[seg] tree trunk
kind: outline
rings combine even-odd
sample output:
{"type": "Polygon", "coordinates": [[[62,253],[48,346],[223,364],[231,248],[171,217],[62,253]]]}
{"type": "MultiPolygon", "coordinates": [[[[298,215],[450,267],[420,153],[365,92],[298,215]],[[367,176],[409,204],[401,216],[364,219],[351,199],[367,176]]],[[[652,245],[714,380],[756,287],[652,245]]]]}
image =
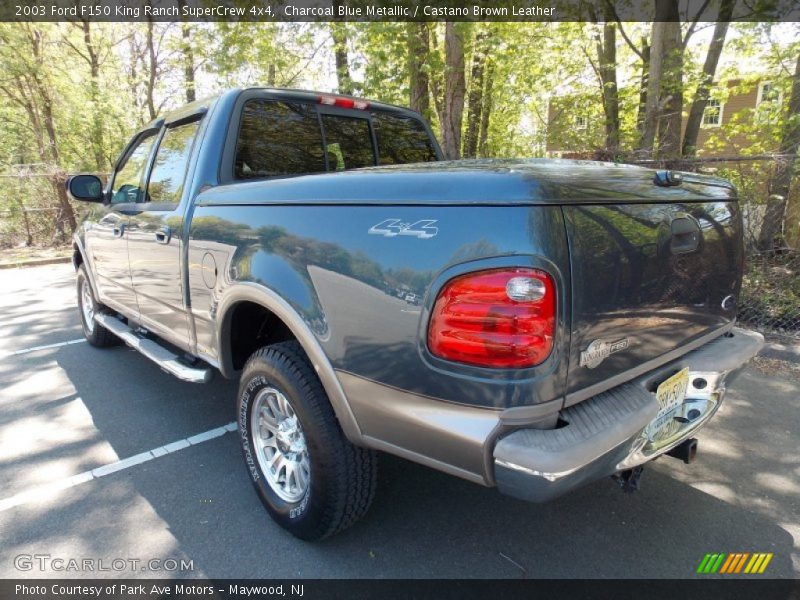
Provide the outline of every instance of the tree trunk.
{"type": "MultiPolygon", "coordinates": [[[[181,23],[181,53],[182,57],[184,74],[185,94],[187,103],[194,102],[196,98],[195,66],[194,51],[191,42],[191,28],[188,22],[181,23]]],[[[178,5],[181,12],[182,13],[187,0],[178,0],[178,5]]]]}
{"type": "Polygon", "coordinates": [[[792,82],[792,87],[788,113],[784,122],[779,150],[780,156],[773,176],[768,183],[769,196],[766,209],[759,236],[758,242],[760,249],[765,250],[773,248],[776,244],[780,245],[782,228],[798,149],[800,142],[800,56],[799,54],[792,82]]]}
{"type": "Polygon", "coordinates": [[[669,20],[665,25],[665,33],[663,41],[663,59],[661,91],[658,132],[659,144],[659,156],[666,158],[676,158],[680,156],[681,146],[682,115],[683,105],[683,48],[678,6],[678,0],[660,0],[665,6],[664,11],[669,20]]]}
{"type": "Polygon", "coordinates": [[[464,143],[464,150],[463,154],[465,158],[476,158],[478,149],[481,120],[483,110],[484,78],[484,73],[488,50],[487,46],[488,34],[485,30],[476,36],[472,60],[471,74],[468,99],[467,128],[464,143]]]}
{"type": "Polygon", "coordinates": [[[182,23],[182,49],[184,68],[185,90],[187,103],[196,101],[195,65],[193,48],[191,42],[191,31],[189,23],[182,23]]]}
{"type": "Polygon", "coordinates": [[[645,37],[643,35],[642,40],[642,64],[640,82],[639,102],[637,112],[637,129],[640,139],[643,137],[646,108],[650,52],[650,46],[645,37]]]}
{"type": "Polygon", "coordinates": [[[663,49],[667,23],[662,21],[653,21],[652,28],[649,62],[647,72],[647,87],[644,117],[642,121],[642,134],[639,146],[639,150],[645,155],[652,155],[658,123],[659,103],[663,62],[663,49]]]}
{"type": "Polygon", "coordinates": [[[479,146],[478,144],[479,155],[483,158],[487,157],[488,151],[487,146],[488,132],[493,101],[493,84],[495,73],[495,62],[489,58],[487,60],[485,80],[485,85],[479,137],[479,146]]]}
{"type": "Polygon", "coordinates": [[[605,149],[612,155],[618,151],[620,131],[619,104],[617,82],[616,53],[616,27],[609,3],[604,3],[605,10],[602,40],[598,39],[597,44],[597,49],[599,65],[599,71],[602,87],[602,96],[605,119],[605,149]]]}
{"type": "Polygon", "coordinates": [[[429,78],[425,68],[430,50],[430,40],[428,24],[424,22],[406,22],[407,35],[410,100],[410,108],[418,112],[430,122],[430,101],[429,78]]]}
{"type": "Polygon", "coordinates": [[[154,22],[148,18],[147,23],[146,48],[148,60],[148,80],[146,90],[146,104],[149,114],[150,120],[154,120],[157,116],[157,111],[155,107],[154,94],[155,86],[157,78],[157,69],[158,69],[154,38],[154,22]]]}
{"type": "Polygon", "coordinates": [[[721,53],[723,49],[730,20],[732,16],[735,0],[722,0],[713,36],[708,49],[701,77],[692,103],[687,121],[682,147],[682,155],[686,157],[695,156],[697,139],[705,110],[721,53]]]}
{"type": "Polygon", "coordinates": [[[97,170],[102,172],[106,167],[106,162],[104,142],[104,124],[103,119],[104,111],[100,105],[100,89],[99,74],[100,66],[98,53],[93,42],[90,22],[86,20],[81,23],[83,32],[84,44],[86,51],[85,57],[90,69],[90,97],[92,104],[92,136],[91,143],[97,170]]]}
{"type": "Polygon", "coordinates": [[[465,78],[464,47],[463,32],[461,27],[448,21],[445,25],[445,47],[444,102],[440,125],[443,151],[446,159],[454,160],[460,158],[461,142],[461,133],[466,87],[465,78]]]}
{"type": "MultiPolygon", "coordinates": [[[[336,69],[338,86],[338,92],[342,94],[351,95],[355,92],[349,67],[348,54],[348,39],[346,27],[346,23],[338,22],[331,22],[331,33],[334,44],[334,52],[336,69]]],[[[342,0],[334,0],[332,4],[336,12],[342,4],[342,0]]]]}

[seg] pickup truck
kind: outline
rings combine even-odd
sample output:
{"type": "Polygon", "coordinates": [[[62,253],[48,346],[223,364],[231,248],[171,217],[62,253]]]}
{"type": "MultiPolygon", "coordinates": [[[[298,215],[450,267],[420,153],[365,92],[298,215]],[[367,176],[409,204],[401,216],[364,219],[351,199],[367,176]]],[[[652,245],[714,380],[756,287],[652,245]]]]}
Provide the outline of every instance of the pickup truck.
{"type": "Polygon", "coordinates": [[[235,417],[247,472],[267,510],[280,525],[302,539],[316,540],[343,530],[366,513],[376,489],[376,451],[388,452],[529,501],[547,501],[589,482],[611,476],[626,490],[637,489],[643,464],[665,454],[691,462],[698,446],[694,434],[715,414],[732,379],[763,345],[762,336],[734,327],[743,265],[742,217],[734,188],[723,179],[604,163],[563,160],[501,160],[445,161],[427,123],[415,112],[363,99],[291,90],[247,89],[192,103],[142,128],[126,146],[105,186],[94,175],[74,175],[67,184],[73,198],[91,203],[73,240],[79,311],[87,341],[100,348],[122,340],[171,374],[189,382],[206,383],[214,371],[239,380],[235,417]]]}

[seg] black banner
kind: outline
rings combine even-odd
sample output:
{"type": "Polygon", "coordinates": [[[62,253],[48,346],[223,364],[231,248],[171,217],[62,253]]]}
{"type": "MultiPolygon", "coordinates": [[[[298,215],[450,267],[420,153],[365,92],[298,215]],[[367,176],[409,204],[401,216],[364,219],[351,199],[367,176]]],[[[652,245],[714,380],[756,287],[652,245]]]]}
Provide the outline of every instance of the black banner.
{"type": "Polygon", "coordinates": [[[496,598],[507,600],[540,598],[550,600],[568,599],[661,600],[680,598],[711,600],[800,600],[800,582],[791,580],[716,578],[702,580],[577,580],[569,581],[547,580],[173,580],[166,579],[118,580],[0,580],[0,597],[4,600],[78,600],[97,599],[108,600],[221,599],[242,600],[284,598],[309,600],[374,598],[382,600],[401,599],[462,600],[496,598]]]}
{"type": "MultiPolygon", "coordinates": [[[[593,21],[603,14],[602,0],[4,0],[0,5],[0,21],[12,22],[111,21],[196,21],[200,22],[231,21],[253,22],[262,21],[497,21],[593,21]]],[[[738,0],[731,20],[757,22],[800,21],[800,4],[795,0],[738,0]]],[[[611,0],[619,21],[656,21],[656,3],[651,0],[611,0]]],[[[681,0],[679,19],[683,21],[715,21],[720,0],[681,0]]]]}

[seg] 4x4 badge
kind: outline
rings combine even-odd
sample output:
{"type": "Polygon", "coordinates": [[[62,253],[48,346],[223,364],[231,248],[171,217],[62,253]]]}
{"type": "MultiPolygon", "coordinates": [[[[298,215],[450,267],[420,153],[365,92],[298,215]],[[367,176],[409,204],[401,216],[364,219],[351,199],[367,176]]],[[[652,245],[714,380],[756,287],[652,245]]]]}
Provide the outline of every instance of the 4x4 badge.
{"type": "Polygon", "coordinates": [[[604,359],[612,354],[628,348],[629,344],[628,338],[623,338],[615,341],[609,342],[598,339],[590,343],[586,350],[582,351],[580,355],[580,366],[585,366],[591,369],[597,367],[604,359]]]}

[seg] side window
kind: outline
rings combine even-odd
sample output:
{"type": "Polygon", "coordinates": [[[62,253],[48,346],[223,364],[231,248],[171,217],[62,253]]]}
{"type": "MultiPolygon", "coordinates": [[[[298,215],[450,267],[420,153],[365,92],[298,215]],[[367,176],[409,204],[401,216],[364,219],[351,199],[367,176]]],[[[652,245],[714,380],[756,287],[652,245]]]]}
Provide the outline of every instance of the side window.
{"type": "Polygon", "coordinates": [[[429,135],[422,122],[415,118],[379,112],[373,112],[372,121],[378,142],[379,164],[384,165],[436,161],[437,157],[429,135]]]}
{"type": "Polygon", "coordinates": [[[345,117],[327,114],[323,114],[322,119],[325,135],[326,150],[328,158],[328,167],[330,171],[338,171],[376,165],[368,119],[345,117]]]}
{"type": "Polygon", "coordinates": [[[199,120],[167,129],[159,145],[149,180],[148,187],[147,201],[159,203],[179,203],[182,194],[186,171],[193,142],[199,126],[199,120]]]}
{"type": "Polygon", "coordinates": [[[156,137],[156,132],[151,132],[142,136],[135,147],[128,155],[124,162],[115,173],[111,194],[111,204],[141,202],[144,196],[143,191],[144,184],[143,179],[151,149],[156,137]]]}
{"type": "Polygon", "coordinates": [[[290,103],[258,99],[247,101],[243,108],[235,154],[234,175],[236,179],[247,179],[275,177],[308,173],[325,172],[325,165],[321,133],[316,113],[308,106],[301,103],[290,103]]]}

